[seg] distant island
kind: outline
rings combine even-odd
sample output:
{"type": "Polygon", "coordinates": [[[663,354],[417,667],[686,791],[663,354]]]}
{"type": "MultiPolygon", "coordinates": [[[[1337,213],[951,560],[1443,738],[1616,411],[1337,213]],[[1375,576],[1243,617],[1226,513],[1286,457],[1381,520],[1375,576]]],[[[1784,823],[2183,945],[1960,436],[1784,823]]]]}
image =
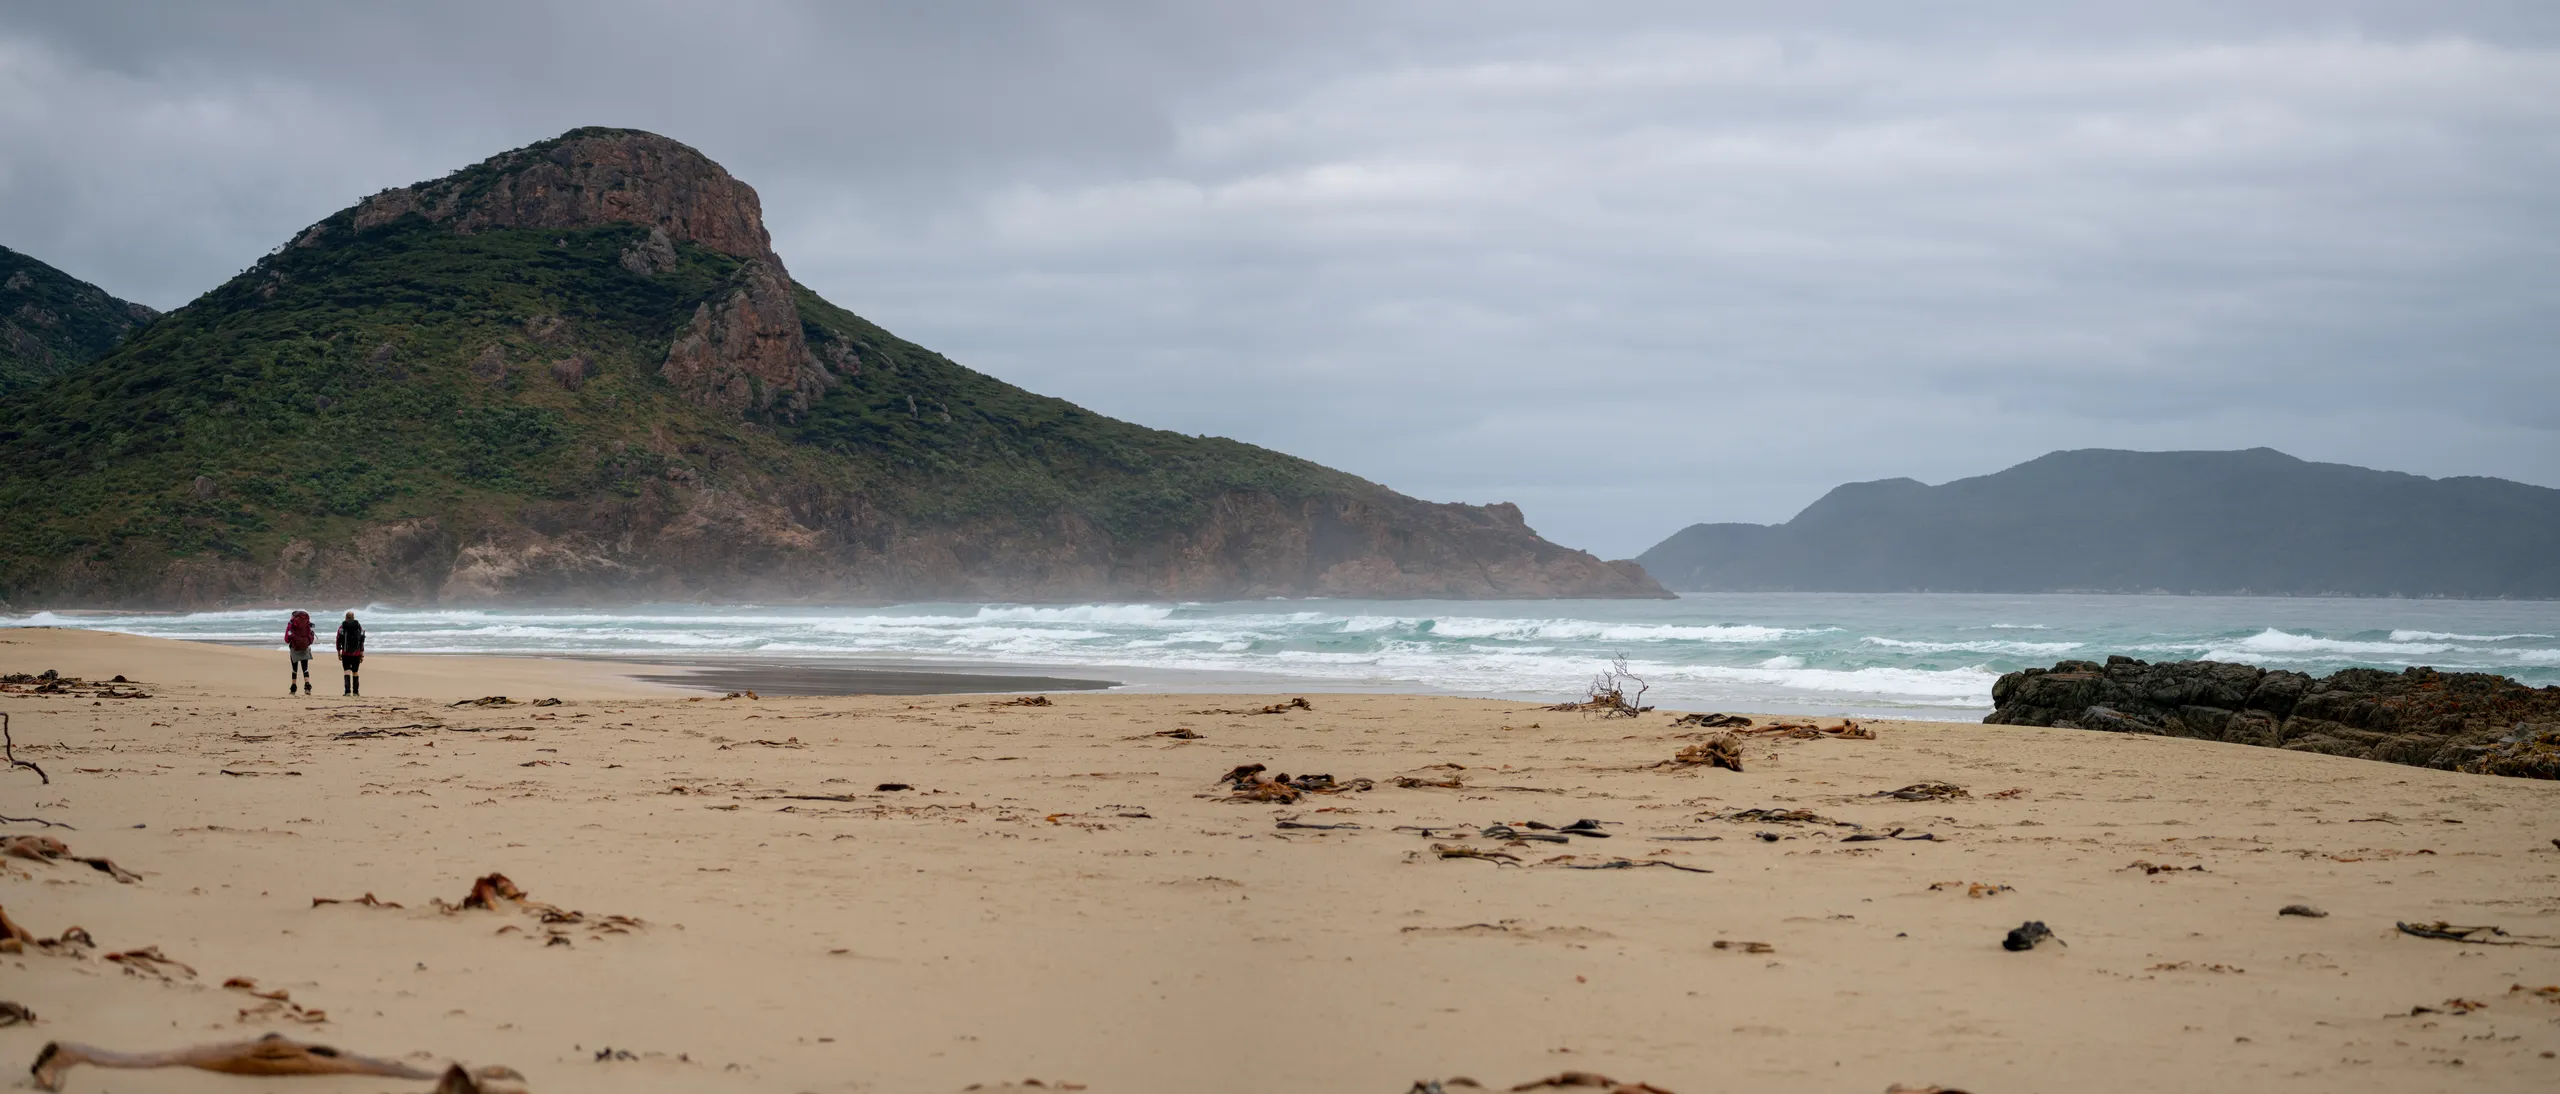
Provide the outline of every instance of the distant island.
{"type": "Polygon", "coordinates": [[[1335,469],[1237,441],[1148,429],[1012,386],[896,336],[794,282],[772,245],[753,189],[689,146],[643,131],[584,127],[433,180],[376,193],[308,227],[236,277],[163,316],[11,251],[0,260],[0,512],[0,605],[188,607],[316,599],[414,603],[1186,599],[1271,597],[1668,597],[1642,569],[1543,540],[1514,505],[1431,504],[1335,469]]]}
{"type": "Polygon", "coordinates": [[[1932,486],[1905,477],[1841,485],[1782,525],[1715,523],[1688,526],[1638,557],[1648,572],[1676,591],[2072,592],[2560,599],[2560,490],[2486,477],[2431,477],[2302,460],[2266,447],[2241,451],[2140,452],[2098,449],[2055,452],[2002,471],[1932,486]]]}

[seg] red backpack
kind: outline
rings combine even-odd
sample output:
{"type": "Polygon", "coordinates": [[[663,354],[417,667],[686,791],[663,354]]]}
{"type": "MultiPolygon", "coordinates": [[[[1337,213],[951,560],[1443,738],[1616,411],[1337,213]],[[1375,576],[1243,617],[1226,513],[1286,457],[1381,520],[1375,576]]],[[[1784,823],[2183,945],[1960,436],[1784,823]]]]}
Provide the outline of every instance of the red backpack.
{"type": "Polygon", "coordinates": [[[286,644],[293,649],[307,649],[314,643],[316,635],[307,611],[295,611],[290,619],[285,635],[286,644]]]}

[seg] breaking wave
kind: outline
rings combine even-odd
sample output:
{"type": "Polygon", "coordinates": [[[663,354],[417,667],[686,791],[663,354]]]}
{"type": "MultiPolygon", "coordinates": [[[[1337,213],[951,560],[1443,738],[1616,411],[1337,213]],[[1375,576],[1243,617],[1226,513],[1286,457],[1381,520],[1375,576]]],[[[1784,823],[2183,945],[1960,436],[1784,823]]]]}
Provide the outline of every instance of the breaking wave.
{"type": "MultiPolygon", "coordinates": [[[[2242,598],[1881,596],[1719,593],[1670,602],[1545,602],[1285,601],[1031,605],[932,602],[868,608],[634,606],[622,609],[420,609],[357,605],[383,653],[528,653],[671,659],[825,659],[941,665],[1074,668],[1166,689],[1311,688],[1438,691],[1551,701],[1577,695],[1595,670],[1621,656],[1652,684],[1648,701],[1686,709],[1978,717],[2000,673],[2068,658],[2220,659],[2323,672],[2351,665],[2491,670],[2536,683],[2560,682],[2560,606],[2496,602],[2247,600],[2242,598]]],[[[179,614],[50,611],[0,618],[0,625],[78,627],[253,645],[278,643],[283,613],[260,609],[179,614]]],[[[313,608],[324,621],[342,608],[313,608]]]]}

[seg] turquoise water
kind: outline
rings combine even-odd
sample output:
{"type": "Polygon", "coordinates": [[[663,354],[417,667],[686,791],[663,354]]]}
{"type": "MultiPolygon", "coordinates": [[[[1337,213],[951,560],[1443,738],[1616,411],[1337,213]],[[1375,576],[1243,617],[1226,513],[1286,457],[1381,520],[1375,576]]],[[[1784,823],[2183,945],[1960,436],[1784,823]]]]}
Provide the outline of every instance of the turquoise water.
{"type": "MultiPolygon", "coordinates": [[[[312,604],[322,630],[346,606],[361,611],[376,655],[410,652],[530,653],[918,664],[1079,668],[1165,687],[1262,688],[1283,681],[1329,690],[1421,690],[1543,700],[1570,698],[1613,657],[1623,655],[1654,686],[1648,700],[1682,708],[1972,719],[1989,710],[1990,684],[2004,671],[2120,652],[2150,660],[2215,659],[2323,674],[2347,666],[2438,668],[2498,672],[2535,684],[2560,683],[2560,602],[2038,595],[1695,594],[1675,601],[1393,601],[1325,600],[1079,605],[915,604],[866,609],[654,606],[585,610],[431,610],[312,604]]],[[[50,613],[0,618],[0,625],[62,625],[234,643],[280,643],[283,611],[169,614],[50,613]]]]}

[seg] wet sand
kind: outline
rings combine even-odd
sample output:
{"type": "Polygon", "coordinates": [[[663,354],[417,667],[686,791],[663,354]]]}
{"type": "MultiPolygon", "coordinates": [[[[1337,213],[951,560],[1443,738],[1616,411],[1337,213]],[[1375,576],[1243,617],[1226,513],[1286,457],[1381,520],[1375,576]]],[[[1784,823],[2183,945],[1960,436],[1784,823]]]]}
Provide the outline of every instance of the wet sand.
{"type": "MultiPolygon", "coordinates": [[[[130,676],[151,699],[7,695],[18,754],[52,774],[0,773],[0,813],[76,826],[0,825],[0,835],[47,834],[144,875],[128,885],[83,866],[0,859],[0,908],[39,937],[84,926],[97,951],[0,956],[0,997],[37,1011],[41,1024],[0,1029],[0,1061],[22,1067],[48,1038],[143,1050],[281,1031],[376,1055],[428,1054],[519,1068],[537,1091],[956,1091],[1035,1079],[1099,1091],[1404,1091],[1416,1080],[1469,1076],[1496,1090],[1572,1068],[1678,1091],[1883,1091],[1892,1083],[1976,1090],[2545,1091],[2559,1079],[2559,950],[2410,937],[2394,921],[2499,924],[2521,942],[2560,931],[2560,786],[2213,743],[2021,727],[1873,721],[1877,740],[1751,740],[1742,771],[1653,767],[1693,739],[1661,713],[1620,721],[1444,696],[1316,695],[1311,710],[1241,714],[1287,696],[1052,694],[1046,707],[975,697],[715,698],[630,678],[633,666],[492,658],[383,659],[363,701],[287,699],[265,684],[281,660],[263,652],[62,631],[0,631],[0,671],[130,676]],[[1218,775],[1251,764],[1376,781],[1375,788],[1278,804],[1229,801],[1218,775]],[[437,912],[493,871],[581,918],[549,925],[519,909],[437,912]],[[1587,818],[1611,835],[1559,844],[1394,829],[1587,818]],[[132,973],[102,955],[149,945],[192,972],[132,973]],[[233,976],[327,1013],[316,1026],[222,983],[233,976]],[[2042,919],[2066,944],[2006,953],[2003,932],[2042,919]],[[1874,794],[1933,780],[1964,786],[1965,798],[1911,802],[1874,794]],[[1753,808],[1800,809],[1858,826],[1729,818],[1753,808]],[[447,706],[486,694],[560,698],[560,706],[447,706]],[[372,893],[403,908],[311,904],[372,893]],[[1435,842],[1520,860],[1439,857],[1435,842]],[[1583,869],[1622,860],[1694,867],[1583,869]]],[[[423,1091],[426,1083],[80,1071],[74,1091],[423,1091]]]]}
{"type": "Polygon", "coordinates": [[[636,673],[639,680],[685,688],[723,692],[750,691],[766,697],[823,697],[869,695],[910,696],[1104,690],[1118,685],[1115,680],[983,672],[947,672],[821,662],[688,659],[663,663],[673,669],[636,673]]]}

